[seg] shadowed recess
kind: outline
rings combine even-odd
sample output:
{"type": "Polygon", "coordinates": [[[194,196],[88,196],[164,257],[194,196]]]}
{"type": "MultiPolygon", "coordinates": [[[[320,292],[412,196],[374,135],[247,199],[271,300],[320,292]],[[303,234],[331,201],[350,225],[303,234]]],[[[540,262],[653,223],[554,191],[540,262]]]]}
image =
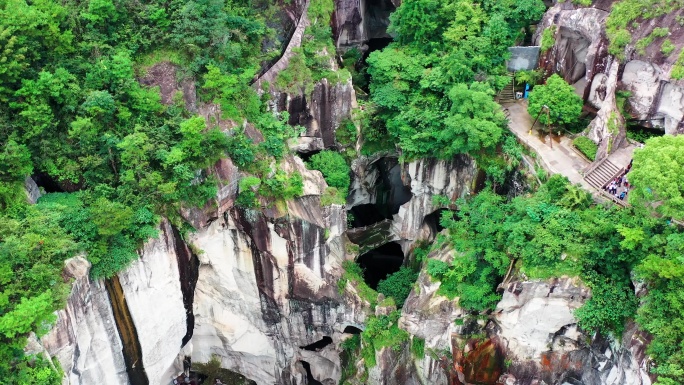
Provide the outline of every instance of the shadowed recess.
{"type": "Polygon", "coordinates": [[[129,310],[118,276],[114,275],[113,277],[105,280],[105,286],[111,303],[115,321],[123,347],[122,351],[129,380],[131,385],[149,385],[149,381],[143,365],[143,358],[141,346],[138,338],[137,331],[129,310]]]}
{"type": "Polygon", "coordinates": [[[399,270],[403,263],[404,257],[401,247],[397,242],[390,242],[362,255],[358,258],[357,262],[364,271],[364,280],[371,288],[376,289],[379,281],[384,279],[389,275],[399,270]]]}
{"type": "Polygon", "coordinates": [[[324,336],[322,339],[311,344],[304,346],[300,346],[300,349],[302,349],[310,351],[319,351],[325,347],[332,343],[332,338],[328,336],[324,336]]]}

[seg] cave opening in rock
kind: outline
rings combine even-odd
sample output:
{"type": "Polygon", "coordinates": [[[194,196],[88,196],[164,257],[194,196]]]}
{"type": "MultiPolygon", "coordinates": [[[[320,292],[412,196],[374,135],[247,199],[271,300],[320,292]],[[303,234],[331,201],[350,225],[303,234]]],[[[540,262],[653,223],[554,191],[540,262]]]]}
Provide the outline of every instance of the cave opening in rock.
{"type": "Polygon", "coordinates": [[[381,206],[374,204],[364,204],[362,205],[355,206],[350,209],[352,227],[356,228],[371,225],[389,218],[390,220],[391,216],[381,206]]]}
{"type": "Polygon", "coordinates": [[[390,23],[390,14],[396,10],[396,8],[392,0],[367,0],[365,20],[368,30],[368,39],[385,38],[390,37],[387,33],[387,29],[390,23]]]}
{"type": "Polygon", "coordinates": [[[356,335],[361,334],[362,330],[356,327],[349,325],[347,326],[346,326],[343,332],[343,333],[348,334],[354,334],[356,335]]]}
{"type": "Polygon", "coordinates": [[[50,176],[46,173],[40,172],[31,177],[34,181],[38,187],[42,188],[46,193],[60,193],[66,191],[50,176]]]}
{"type": "Polygon", "coordinates": [[[434,211],[426,216],[423,221],[423,226],[427,227],[433,236],[440,232],[444,229],[440,222],[442,215],[442,213],[451,211],[445,208],[443,208],[434,211]]]}
{"type": "Polygon", "coordinates": [[[627,137],[638,142],[643,143],[649,138],[661,136],[665,135],[664,129],[657,127],[651,127],[639,124],[639,122],[634,122],[628,121],[626,125],[626,131],[627,137]]]}
{"type": "Polygon", "coordinates": [[[400,245],[395,242],[389,242],[360,256],[357,261],[363,270],[364,280],[369,286],[375,290],[380,280],[384,279],[389,275],[398,271],[402,266],[404,259],[404,255],[400,245]]]}
{"type": "Polygon", "coordinates": [[[300,362],[304,368],[307,374],[307,384],[310,385],[322,385],[322,383],[314,378],[311,371],[311,368],[310,364],[306,361],[300,361],[300,362]]]}
{"type": "Polygon", "coordinates": [[[390,37],[380,37],[369,39],[367,43],[367,48],[364,52],[361,61],[357,64],[356,69],[359,73],[363,74],[363,81],[358,84],[363,91],[368,94],[371,92],[369,87],[371,79],[371,76],[367,73],[366,69],[368,65],[366,61],[370,54],[375,51],[381,50],[387,47],[394,40],[390,37]]]}
{"type": "Polygon", "coordinates": [[[319,351],[332,343],[332,338],[328,336],[324,336],[322,339],[311,344],[304,346],[300,346],[300,349],[311,351],[315,351],[315,352],[319,351]]]}
{"type": "Polygon", "coordinates": [[[313,150],[315,151],[303,152],[297,151],[297,155],[305,162],[309,162],[312,156],[321,152],[321,150],[313,150]]]}
{"type": "Polygon", "coordinates": [[[350,211],[353,216],[351,223],[353,228],[368,226],[386,219],[392,219],[393,215],[397,214],[401,206],[409,201],[412,197],[412,193],[409,186],[404,185],[401,174],[402,170],[401,166],[396,158],[381,158],[371,165],[377,170],[378,176],[375,184],[372,188],[375,202],[352,207],[350,211]]]}

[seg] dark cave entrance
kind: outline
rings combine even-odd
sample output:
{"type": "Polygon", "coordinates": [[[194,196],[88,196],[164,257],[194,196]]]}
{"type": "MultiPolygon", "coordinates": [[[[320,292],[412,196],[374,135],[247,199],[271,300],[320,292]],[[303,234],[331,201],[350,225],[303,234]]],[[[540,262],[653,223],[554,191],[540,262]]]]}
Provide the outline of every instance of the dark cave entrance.
{"type": "Polygon", "coordinates": [[[370,94],[369,84],[370,86],[371,77],[366,70],[368,66],[366,61],[370,54],[375,51],[381,50],[387,47],[394,40],[390,37],[380,37],[378,38],[371,38],[366,44],[367,48],[363,54],[361,61],[357,64],[355,69],[358,73],[363,75],[358,85],[366,94],[370,94]]]}
{"type": "Polygon", "coordinates": [[[352,217],[351,223],[354,228],[367,226],[391,218],[391,215],[381,206],[374,204],[364,204],[363,205],[353,206],[350,210],[352,217]]]}
{"type": "Polygon", "coordinates": [[[443,209],[438,209],[429,214],[424,218],[423,222],[423,226],[428,228],[433,237],[438,233],[442,231],[444,228],[440,223],[442,213],[451,211],[445,208],[441,208],[443,209]]]}
{"type": "Polygon", "coordinates": [[[391,0],[368,0],[366,8],[365,20],[368,32],[369,39],[383,38],[387,38],[391,37],[387,34],[387,29],[390,23],[390,15],[397,9],[391,0]]]}
{"type": "Polygon", "coordinates": [[[401,172],[401,167],[396,158],[381,158],[372,165],[377,169],[379,176],[373,189],[375,194],[375,203],[371,203],[354,206],[349,210],[352,216],[351,223],[353,228],[363,227],[375,224],[383,220],[390,219],[399,212],[400,207],[411,199],[412,195],[410,187],[403,184],[401,172]]]}
{"type": "Polygon", "coordinates": [[[42,188],[47,193],[62,193],[66,191],[57,183],[58,182],[46,173],[40,172],[32,176],[32,178],[38,187],[42,188]]]}
{"type": "Polygon", "coordinates": [[[644,143],[648,139],[654,137],[664,136],[665,134],[664,129],[656,127],[652,127],[645,125],[641,125],[642,122],[628,121],[626,125],[626,133],[627,137],[640,143],[644,143]]]}
{"type": "Polygon", "coordinates": [[[321,152],[321,150],[314,150],[312,151],[307,152],[303,152],[297,151],[296,154],[306,163],[308,163],[313,155],[317,154],[321,152]]]}
{"type": "Polygon", "coordinates": [[[404,259],[404,255],[400,245],[395,242],[390,242],[368,252],[360,256],[357,261],[363,270],[364,280],[369,286],[375,290],[380,280],[384,279],[389,275],[398,271],[402,266],[404,259]]]}
{"type": "Polygon", "coordinates": [[[306,361],[300,361],[300,362],[304,368],[307,374],[307,384],[312,385],[322,385],[322,383],[314,378],[311,372],[311,368],[310,364],[306,361]]]}
{"type": "Polygon", "coordinates": [[[349,325],[347,326],[346,326],[343,332],[343,333],[348,334],[352,334],[356,335],[361,334],[362,330],[356,327],[349,325]]]}
{"type": "Polygon", "coordinates": [[[331,337],[325,335],[322,339],[311,344],[304,346],[300,346],[300,349],[317,352],[329,345],[333,342],[331,337]]]}

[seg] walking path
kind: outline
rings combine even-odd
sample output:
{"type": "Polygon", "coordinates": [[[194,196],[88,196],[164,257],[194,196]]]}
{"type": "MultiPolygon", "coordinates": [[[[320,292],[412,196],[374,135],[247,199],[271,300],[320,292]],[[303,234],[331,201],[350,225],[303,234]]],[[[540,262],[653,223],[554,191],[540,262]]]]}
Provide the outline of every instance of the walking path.
{"type": "MultiPolygon", "coordinates": [[[[546,169],[553,174],[560,174],[565,176],[574,184],[578,183],[595,196],[602,195],[600,191],[590,185],[584,178],[584,174],[589,168],[591,163],[576,152],[572,144],[572,140],[565,136],[559,136],[540,133],[536,128],[531,130],[533,119],[527,111],[527,103],[524,99],[513,102],[503,104],[509,112],[509,127],[519,140],[537,153],[539,158],[544,164],[546,169]]],[[[619,168],[626,168],[630,161],[635,146],[631,144],[626,147],[620,149],[609,156],[608,160],[619,168]]]]}

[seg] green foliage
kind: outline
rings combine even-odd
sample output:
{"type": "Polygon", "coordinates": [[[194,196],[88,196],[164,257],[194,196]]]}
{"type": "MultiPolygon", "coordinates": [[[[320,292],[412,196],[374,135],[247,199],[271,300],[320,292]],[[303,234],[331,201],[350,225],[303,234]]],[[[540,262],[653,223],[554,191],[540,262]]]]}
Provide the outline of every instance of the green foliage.
{"type": "Polygon", "coordinates": [[[416,336],[412,336],[411,347],[411,352],[413,356],[414,357],[420,359],[424,358],[425,352],[425,340],[416,336]]]}
{"type": "Polygon", "coordinates": [[[384,294],[385,296],[394,298],[398,307],[402,307],[412,288],[418,276],[418,273],[407,267],[401,267],[398,271],[389,275],[384,279],[379,281],[377,288],[377,292],[384,294]]]}
{"type": "Polygon", "coordinates": [[[340,345],[341,348],[345,351],[355,351],[360,347],[361,343],[361,338],[359,334],[354,334],[348,338],[343,341],[340,345]]]}
{"type": "Polygon", "coordinates": [[[348,260],[343,262],[342,267],[344,268],[344,272],[338,283],[338,290],[343,294],[348,281],[352,284],[361,298],[369,302],[372,309],[376,306],[377,302],[378,293],[366,284],[363,278],[363,271],[359,265],[353,261],[348,260]]]}
{"type": "Polygon", "coordinates": [[[644,148],[635,150],[632,170],[629,175],[629,181],[634,187],[628,196],[631,204],[638,205],[647,204],[660,214],[678,219],[684,219],[684,193],[681,186],[681,182],[684,177],[684,137],[678,136],[664,136],[648,139],[644,148]]]}
{"type": "Polygon", "coordinates": [[[541,52],[546,52],[554,46],[555,42],[555,36],[557,28],[555,25],[553,25],[546,29],[542,32],[541,47],[541,52]]]}
{"type": "Polygon", "coordinates": [[[640,55],[645,55],[645,50],[648,46],[652,44],[655,39],[667,36],[669,33],[669,29],[665,28],[657,27],[646,37],[638,41],[635,46],[640,55]]]}
{"type": "Polygon", "coordinates": [[[346,204],[346,194],[345,192],[334,187],[327,187],[324,192],[321,196],[321,206],[328,206],[333,204],[342,205],[346,204]]]}
{"type": "Polygon", "coordinates": [[[582,99],[575,92],[574,88],[563,80],[559,75],[555,74],[548,78],[545,85],[536,86],[529,96],[528,111],[530,115],[535,117],[541,112],[539,120],[542,124],[561,125],[569,124],[577,121],[582,110],[582,99]],[[548,106],[548,119],[546,109],[542,106],[548,106]]]}
{"type": "MultiPolygon", "coordinates": [[[[622,0],[613,4],[609,15],[606,21],[606,33],[610,42],[609,49],[609,53],[617,57],[622,60],[625,58],[625,47],[632,42],[632,36],[629,30],[637,28],[648,20],[667,14],[684,6],[684,3],[680,0],[622,0]]],[[[659,31],[653,31],[657,35],[652,38],[667,36],[667,28],[655,28],[659,31]]],[[[637,45],[641,44],[647,46],[651,42],[638,42],[637,45]]],[[[647,39],[652,39],[650,35],[647,39]]]]}
{"type": "Polygon", "coordinates": [[[675,49],[675,46],[670,39],[666,39],[662,42],[661,47],[661,51],[665,56],[669,56],[675,49]]]}
{"type": "Polygon", "coordinates": [[[588,138],[584,136],[577,136],[572,142],[575,147],[586,156],[589,160],[593,161],[595,159],[597,150],[598,150],[598,146],[594,142],[588,138]]]}
{"type": "Polygon", "coordinates": [[[540,18],[545,8],[541,1],[485,1],[481,3],[458,0],[439,2],[424,0],[404,1],[391,16],[390,31],[396,35],[395,42],[383,50],[371,53],[367,60],[369,66],[367,71],[371,78],[370,91],[375,117],[369,124],[361,123],[365,153],[377,151],[366,147],[372,145],[397,143],[406,159],[429,157],[451,158],[460,153],[491,154],[503,139],[503,132],[506,122],[499,107],[491,100],[496,88],[502,87],[508,50],[524,27],[540,18]]]}
{"type": "Polygon", "coordinates": [[[522,84],[527,83],[532,87],[537,84],[542,78],[543,74],[541,70],[537,69],[538,70],[534,70],[524,71],[526,70],[515,72],[515,78],[516,82],[522,84]]]}
{"type": "Polygon", "coordinates": [[[684,78],[684,50],[680,51],[680,52],[678,57],[672,68],[671,75],[670,73],[671,78],[676,79],[674,80],[679,80],[684,78]]]}
{"type": "Polygon", "coordinates": [[[374,367],[376,363],[375,356],[375,352],[384,348],[389,348],[395,351],[399,351],[410,338],[409,334],[398,326],[398,320],[401,315],[399,311],[394,311],[388,315],[376,316],[371,316],[367,319],[366,326],[361,334],[362,348],[362,355],[366,368],[374,367]]]}
{"type": "Polygon", "coordinates": [[[520,196],[509,202],[485,190],[470,200],[457,202],[459,209],[457,213],[445,215],[441,222],[449,232],[448,240],[456,252],[452,261],[428,260],[427,271],[430,276],[441,281],[440,293],[452,298],[458,297],[460,306],[472,310],[481,311],[492,308],[499,298],[494,290],[513,258],[521,261],[522,270],[528,276],[541,278],[562,275],[579,275],[592,289],[592,299],[576,314],[583,328],[620,332],[625,320],[635,315],[636,301],[631,286],[630,272],[637,262],[646,255],[645,246],[659,243],[653,235],[664,230],[658,223],[643,214],[594,206],[591,195],[579,187],[570,185],[565,178],[554,174],[534,196],[520,196]]]}
{"type": "Polygon", "coordinates": [[[325,150],[312,156],[307,164],[309,168],[321,171],[326,181],[329,186],[338,189],[339,193],[346,197],[347,192],[350,184],[350,174],[351,170],[349,166],[342,155],[334,151],[329,150],[325,150]]]}
{"type": "Polygon", "coordinates": [[[290,59],[288,67],[284,70],[279,72],[275,80],[275,86],[280,90],[292,94],[298,95],[300,94],[309,95],[313,89],[314,83],[311,70],[307,67],[304,54],[300,50],[296,48],[292,50],[294,53],[290,59]]]}

